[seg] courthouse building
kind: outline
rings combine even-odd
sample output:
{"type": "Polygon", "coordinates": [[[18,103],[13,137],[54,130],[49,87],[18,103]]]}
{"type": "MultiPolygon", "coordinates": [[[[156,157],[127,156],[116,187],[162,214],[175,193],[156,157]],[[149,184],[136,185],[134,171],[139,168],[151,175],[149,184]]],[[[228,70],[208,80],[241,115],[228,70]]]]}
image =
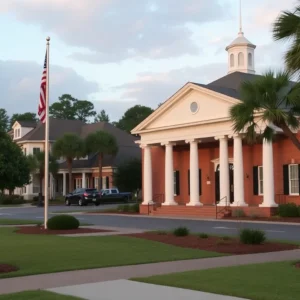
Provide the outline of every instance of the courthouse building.
{"type": "Polygon", "coordinates": [[[256,46],[246,39],[243,32],[239,32],[238,37],[225,49],[228,53],[228,74],[208,84],[189,82],[179,90],[145,120],[133,129],[132,133],[140,136],[139,144],[143,150],[143,202],[141,206],[141,213],[145,214],[164,215],[215,216],[219,211],[221,216],[233,210],[243,210],[247,216],[268,216],[274,213],[279,203],[295,202],[300,205],[299,188],[299,176],[300,152],[282,132],[279,128],[275,128],[277,132],[275,140],[271,143],[265,142],[261,144],[249,145],[244,141],[243,136],[233,131],[233,124],[229,114],[230,107],[242,101],[239,91],[242,82],[255,79],[259,75],[255,75],[255,52],[256,46]]]}

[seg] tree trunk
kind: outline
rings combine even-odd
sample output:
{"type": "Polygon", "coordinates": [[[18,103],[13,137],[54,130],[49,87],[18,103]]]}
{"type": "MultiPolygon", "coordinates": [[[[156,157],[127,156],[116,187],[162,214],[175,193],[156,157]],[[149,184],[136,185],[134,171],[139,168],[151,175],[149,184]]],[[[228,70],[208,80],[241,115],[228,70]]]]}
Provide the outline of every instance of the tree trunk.
{"type": "Polygon", "coordinates": [[[103,154],[101,153],[99,153],[98,158],[98,165],[99,169],[98,172],[99,176],[98,181],[98,188],[100,192],[102,189],[102,170],[103,158],[103,154]]]}
{"type": "Polygon", "coordinates": [[[290,129],[286,124],[287,123],[283,122],[279,124],[278,123],[278,127],[280,127],[283,131],[285,135],[291,139],[292,143],[296,146],[299,151],[300,149],[300,142],[297,138],[296,136],[290,129]]]}
{"type": "Polygon", "coordinates": [[[68,170],[69,180],[68,193],[69,193],[74,190],[72,179],[72,161],[73,160],[69,159],[67,161],[68,170]]]}

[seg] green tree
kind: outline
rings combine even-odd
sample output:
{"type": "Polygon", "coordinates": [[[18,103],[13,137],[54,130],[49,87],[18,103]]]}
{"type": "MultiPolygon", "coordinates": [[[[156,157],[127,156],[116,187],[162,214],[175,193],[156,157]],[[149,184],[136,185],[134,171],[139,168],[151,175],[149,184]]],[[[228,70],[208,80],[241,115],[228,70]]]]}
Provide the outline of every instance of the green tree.
{"type": "MultiPolygon", "coordinates": [[[[45,152],[36,152],[38,153],[28,155],[27,157],[28,163],[29,161],[30,170],[32,174],[36,174],[39,176],[39,180],[40,192],[42,195],[42,183],[45,176],[45,152]]],[[[49,155],[49,171],[52,175],[54,177],[58,174],[59,165],[55,157],[50,154],[49,155]]]]}
{"type": "Polygon", "coordinates": [[[283,11],[276,20],[273,25],[273,36],[275,40],[291,40],[292,42],[291,46],[285,54],[285,61],[288,72],[289,70],[293,74],[298,72],[300,69],[300,50],[299,52],[300,46],[300,4],[292,11],[283,11]]]}
{"type": "Polygon", "coordinates": [[[0,188],[2,191],[6,189],[10,191],[10,194],[16,187],[22,187],[30,183],[30,171],[28,162],[20,147],[15,143],[11,139],[6,133],[2,132],[0,134],[0,188]]]}
{"type": "Polygon", "coordinates": [[[289,137],[296,147],[300,150],[300,143],[293,131],[299,129],[300,125],[300,82],[291,86],[290,79],[290,74],[286,72],[280,72],[276,73],[269,71],[262,76],[258,77],[253,81],[246,81],[241,86],[241,102],[231,107],[230,112],[230,116],[234,123],[234,132],[245,132],[248,142],[252,143],[262,138],[272,142],[275,133],[272,125],[279,127],[287,137],[289,137]],[[260,130],[263,125],[264,129],[260,130]]]}
{"type": "Polygon", "coordinates": [[[117,142],[114,136],[104,131],[97,131],[93,133],[92,133],[87,136],[85,140],[86,150],[87,153],[97,153],[98,157],[97,159],[98,161],[99,175],[98,182],[98,186],[99,192],[102,188],[102,173],[103,161],[104,155],[116,155],[118,151],[118,147],[117,142]]]}
{"type": "Polygon", "coordinates": [[[1,108],[0,109],[0,132],[6,132],[8,129],[9,122],[9,118],[7,114],[7,111],[5,109],[1,108]]]}
{"type": "Polygon", "coordinates": [[[49,108],[49,114],[53,117],[59,119],[76,120],[74,119],[80,120],[86,123],[90,117],[96,116],[96,112],[94,110],[94,106],[92,102],[85,100],[79,100],[73,97],[69,94],[63,94],[59,99],[59,101],[52,104],[49,108]]]}
{"type": "Polygon", "coordinates": [[[118,187],[121,190],[127,191],[134,192],[142,188],[142,164],[140,159],[133,159],[125,162],[119,165],[116,172],[114,173],[113,178],[114,185],[118,187]]]}
{"type": "Polygon", "coordinates": [[[10,128],[12,128],[12,127],[16,121],[29,121],[36,122],[38,121],[36,113],[26,112],[27,113],[19,114],[17,113],[12,115],[11,119],[10,120],[10,128]]]}
{"type": "Polygon", "coordinates": [[[105,110],[100,110],[102,111],[98,114],[96,116],[94,120],[94,123],[101,122],[108,122],[109,124],[110,120],[109,117],[105,110]]]}
{"type": "Polygon", "coordinates": [[[127,110],[120,120],[117,122],[116,127],[130,133],[132,129],[133,129],[153,112],[152,108],[140,105],[135,105],[135,106],[127,110]]]}
{"type": "Polygon", "coordinates": [[[66,159],[69,177],[69,183],[68,192],[72,192],[70,191],[73,190],[72,173],[72,167],[73,161],[75,158],[79,158],[83,156],[85,151],[84,150],[84,145],[82,140],[78,135],[71,133],[65,133],[64,136],[59,139],[55,141],[52,148],[53,154],[56,158],[60,158],[62,157],[66,159]]]}

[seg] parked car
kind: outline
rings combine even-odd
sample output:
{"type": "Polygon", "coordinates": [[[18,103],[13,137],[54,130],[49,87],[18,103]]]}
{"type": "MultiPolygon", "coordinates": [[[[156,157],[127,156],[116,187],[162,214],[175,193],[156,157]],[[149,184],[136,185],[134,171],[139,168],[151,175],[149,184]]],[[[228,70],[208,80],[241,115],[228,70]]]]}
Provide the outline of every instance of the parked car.
{"type": "Polygon", "coordinates": [[[97,189],[85,188],[77,188],[79,189],[75,189],[72,193],[70,193],[65,196],[65,203],[68,207],[69,206],[73,204],[76,204],[80,206],[88,205],[90,203],[95,204],[97,207],[100,203],[100,197],[99,193],[97,189]]]}
{"type": "Polygon", "coordinates": [[[127,203],[131,201],[132,199],[132,193],[128,192],[122,192],[121,194],[117,188],[111,188],[109,189],[102,189],[100,192],[100,202],[101,204],[110,203],[114,203],[118,202],[127,203]]]}

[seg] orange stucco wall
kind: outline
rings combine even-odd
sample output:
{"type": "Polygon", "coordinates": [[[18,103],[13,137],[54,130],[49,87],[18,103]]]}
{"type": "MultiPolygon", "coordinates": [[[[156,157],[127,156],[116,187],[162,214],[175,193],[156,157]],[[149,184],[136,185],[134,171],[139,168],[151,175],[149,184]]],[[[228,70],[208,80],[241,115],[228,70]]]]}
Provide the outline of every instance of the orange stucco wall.
{"type": "MultiPolygon", "coordinates": [[[[282,201],[293,202],[300,205],[300,196],[281,196],[283,193],[283,165],[293,163],[300,164],[300,151],[288,139],[281,137],[276,140],[273,144],[274,166],[275,194],[275,201],[278,202],[282,201]]],[[[202,189],[201,202],[204,204],[215,204],[215,174],[214,165],[211,161],[219,158],[219,146],[218,141],[210,144],[199,144],[198,150],[199,158],[199,167],[202,171],[202,189]],[[210,180],[210,184],[206,183],[210,180]]],[[[258,166],[262,165],[262,144],[249,145],[245,144],[243,148],[244,174],[244,179],[245,201],[251,206],[256,206],[262,203],[264,197],[253,194],[253,166],[258,166]]],[[[189,151],[189,145],[175,146],[173,150],[174,170],[179,170],[180,174],[180,195],[175,197],[176,202],[183,204],[189,202],[188,187],[189,151]]],[[[153,188],[153,201],[163,202],[164,189],[165,189],[164,183],[165,153],[164,147],[157,146],[151,148],[152,160],[153,188]]],[[[233,143],[229,139],[229,158],[233,158],[233,143]]]]}

